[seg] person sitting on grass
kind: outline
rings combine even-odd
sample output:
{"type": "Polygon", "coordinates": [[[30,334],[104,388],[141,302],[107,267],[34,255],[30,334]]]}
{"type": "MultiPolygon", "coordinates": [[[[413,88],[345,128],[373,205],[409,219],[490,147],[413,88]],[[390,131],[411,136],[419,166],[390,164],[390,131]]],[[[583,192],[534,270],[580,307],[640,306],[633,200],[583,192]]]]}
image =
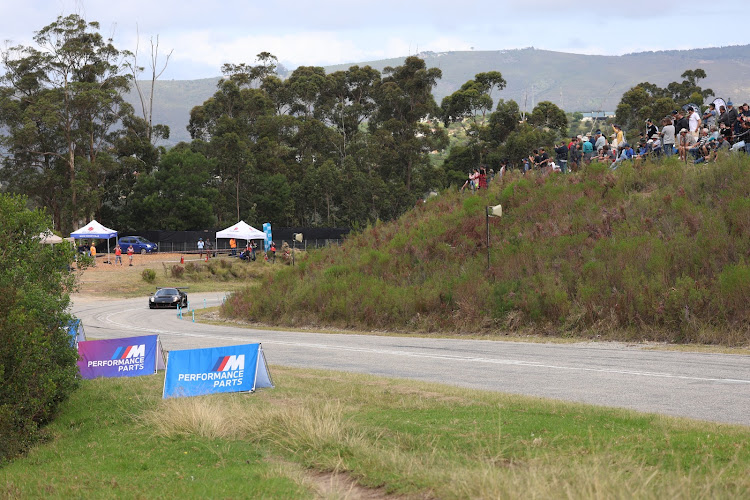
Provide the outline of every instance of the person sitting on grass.
{"type": "Polygon", "coordinates": [[[621,151],[619,156],[616,161],[613,162],[610,167],[612,170],[617,169],[624,161],[628,160],[632,160],[634,156],[634,152],[632,148],[627,142],[623,142],[621,151]]]}

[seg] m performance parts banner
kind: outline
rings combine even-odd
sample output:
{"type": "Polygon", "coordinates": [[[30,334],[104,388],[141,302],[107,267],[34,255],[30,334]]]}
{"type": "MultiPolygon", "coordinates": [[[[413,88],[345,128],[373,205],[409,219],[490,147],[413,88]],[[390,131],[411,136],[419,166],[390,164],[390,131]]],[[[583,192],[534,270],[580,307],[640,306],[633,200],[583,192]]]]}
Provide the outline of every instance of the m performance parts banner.
{"type": "Polygon", "coordinates": [[[78,365],[81,376],[85,379],[91,379],[99,377],[129,377],[155,374],[157,369],[165,367],[163,352],[157,335],[135,337],[115,339],[82,341],[78,343],[79,360],[78,365]]]}
{"type": "Polygon", "coordinates": [[[234,392],[251,392],[260,387],[273,387],[260,343],[243,345],[201,349],[170,351],[168,361],[163,394],[163,398],[196,396],[213,393],[234,392]]]}

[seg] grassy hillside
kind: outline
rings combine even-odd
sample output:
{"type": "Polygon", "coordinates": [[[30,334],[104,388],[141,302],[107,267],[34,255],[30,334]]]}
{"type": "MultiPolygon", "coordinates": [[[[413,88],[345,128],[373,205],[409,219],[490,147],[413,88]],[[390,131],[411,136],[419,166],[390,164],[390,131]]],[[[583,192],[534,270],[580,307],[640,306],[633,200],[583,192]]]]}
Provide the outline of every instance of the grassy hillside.
{"type": "MultiPolygon", "coordinates": [[[[728,47],[639,53],[620,56],[604,56],[573,54],[533,49],[487,51],[427,52],[419,54],[430,67],[441,68],[444,77],[438,82],[434,94],[438,103],[479,72],[496,70],[501,72],[508,84],[505,90],[492,97],[508,100],[513,99],[523,108],[526,101],[529,112],[540,101],[549,100],[569,111],[614,110],[623,93],[635,84],[646,81],[663,86],[678,79],[683,71],[700,67],[706,71],[708,76],[701,84],[706,88],[712,88],[718,96],[745,100],[750,92],[750,45],[728,47]]],[[[157,81],[155,96],[154,122],[170,125],[172,134],[169,144],[190,140],[186,128],[192,107],[201,104],[215,92],[218,77],[200,80],[170,81],[157,81]]],[[[386,60],[348,63],[325,68],[327,73],[347,69],[353,65],[369,65],[381,71],[385,66],[397,66],[403,63],[405,56],[386,60]]],[[[126,99],[140,109],[136,93],[130,93],[126,99]]]]}
{"type": "Polygon", "coordinates": [[[377,224],[348,239],[344,245],[309,254],[293,267],[267,278],[260,293],[237,294],[224,306],[225,315],[267,323],[426,331],[479,332],[494,335],[517,331],[554,335],[597,336],[627,340],[654,340],[740,345],[750,343],[750,263],[750,157],[736,155],[705,166],[686,165],[673,158],[660,164],[629,165],[612,172],[605,166],[593,163],[584,173],[547,176],[508,174],[480,195],[448,191],[409,212],[393,223],[377,224]],[[491,263],[487,270],[485,206],[503,204],[504,217],[490,219],[491,263]]]}

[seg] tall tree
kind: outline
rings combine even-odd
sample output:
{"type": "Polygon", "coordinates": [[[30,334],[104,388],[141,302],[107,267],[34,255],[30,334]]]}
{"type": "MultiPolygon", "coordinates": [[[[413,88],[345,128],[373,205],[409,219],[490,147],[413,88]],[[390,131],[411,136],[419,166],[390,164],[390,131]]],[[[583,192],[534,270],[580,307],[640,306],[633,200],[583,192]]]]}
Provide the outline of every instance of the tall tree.
{"type": "Polygon", "coordinates": [[[382,147],[381,161],[391,164],[379,166],[389,168],[404,184],[406,192],[411,192],[415,172],[422,174],[429,166],[428,152],[445,144],[447,140],[443,129],[434,126],[428,119],[437,119],[440,115],[440,110],[433,97],[432,90],[443,74],[439,68],[427,68],[424,60],[412,55],[406,59],[403,65],[396,67],[386,67],[383,72],[387,75],[382,81],[378,94],[378,110],[370,124],[382,147]]]}
{"type": "Polygon", "coordinates": [[[2,174],[5,178],[14,177],[18,171],[21,179],[28,179],[37,187],[31,189],[32,194],[41,186],[63,180],[59,193],[70,200],[69,207],[53,207],[56,226],[71,229],[78,223],[81,207],[90,217],[100,201],[89,197],[86,206],[79,207],[79,194],[92,192],[93,185],[85,183],[99,181],[96,170],[112,163],[105,156],[113,138],[113,131],[124,118],[132,113],[132,107],[124,104],[122,93],[128,90],[128,76],[122,59],[130,54],[116,49],[110,39],[105,39],[98,31],[99,23],[86,21],[75,14],[59,18],[35,34],[34,39],[39,48],[17,46],[2,52],[2,61],[6,69],[1,90],[4,102],[0,108],[0,123],[9,133],[2,138],[2,144],[9,153],[2,174]],[[80,180],[76,177],[83,170],[93,173],[80,180]],[[61,220],[63,208],[68,208],[68,218],[61,220]],[[60,175],[63,169],[67,172],[64,178],[60,175]]]}

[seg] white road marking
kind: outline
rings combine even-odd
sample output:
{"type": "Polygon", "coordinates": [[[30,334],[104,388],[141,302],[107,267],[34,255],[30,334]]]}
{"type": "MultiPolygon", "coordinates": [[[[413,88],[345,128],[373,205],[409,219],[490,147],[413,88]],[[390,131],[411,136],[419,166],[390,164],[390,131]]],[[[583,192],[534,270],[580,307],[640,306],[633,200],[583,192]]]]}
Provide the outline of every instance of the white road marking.
{"type": "MultiPolygon", "coordinates": [[[[357,352],[429,359],[434,359],[526,367],[573,371],[619,374],[648,377],[676,379],[706,382],[715,382],[733,384],[750,384],[750,380],[688,376],[661,372],[652,372],[601,368],[573,367],[517,360],[474,357],[472,356],[424,354],[404,351],[341,346],[335,346],[322,344],[276,341],[264,341],[263,344],[279,345],[338,351],[357,352]]],[[[252,337],[238,336],[225,336],[179,332],[136,326],[120,323],[112,319],[112,316],[137,311],[142,311],[142,308],[135,308],[108,314],[103,318],[105,322],[126,330],[150,332],[154,334],[201,338],[208,338],[233,341],[240,340],[246,340],[253,341],[252,337]]]]}

